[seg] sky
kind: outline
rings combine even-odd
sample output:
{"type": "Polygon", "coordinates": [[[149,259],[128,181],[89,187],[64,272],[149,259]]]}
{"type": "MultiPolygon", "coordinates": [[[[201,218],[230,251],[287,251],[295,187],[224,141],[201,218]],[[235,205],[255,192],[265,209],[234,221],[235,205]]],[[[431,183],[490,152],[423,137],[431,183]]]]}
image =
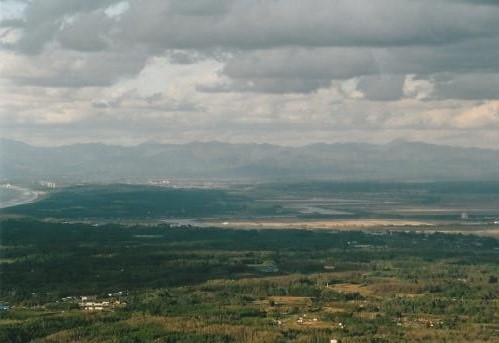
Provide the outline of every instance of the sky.
{"type": "Polygon", "coordinates": [[[146,142],[183,143],[193,141],[218,141],[238,143],[270,143],[295,146],[318,142],[357,142],[384,143],[397,139],[449,145],[499,149],[499,0],[90,0],[0,0],[0,136],[39,145],[57,145],[85,142],[131,145],[146,142]]]}

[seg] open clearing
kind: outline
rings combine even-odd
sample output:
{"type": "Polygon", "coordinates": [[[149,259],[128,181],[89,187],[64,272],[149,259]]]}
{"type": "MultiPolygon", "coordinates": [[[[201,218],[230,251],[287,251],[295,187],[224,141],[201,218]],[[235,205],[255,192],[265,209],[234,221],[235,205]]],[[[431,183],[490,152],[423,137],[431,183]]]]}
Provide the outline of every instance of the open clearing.
{"type": "Polygon", "coordinates": [[[306,221],[302,220],[262,220],[246,221],[216,222],[217,221],[209,222],[215,226],[237,228],[246,228],[291,229],[337,229],[348,228],[346,229],[359,228],[386,227],[394,226],[392,227],[415,227],[434,226],[434,224],[426,221],[386,219],[353,219],[351,220],[310,220],[306,221]]]}
{"type": "Polygon", "coordinates": [[[369,296],[373,294],[372,290],[371,290],[365,286],[357,284],[349,284],[343,283],[345,284],[336,284],[329,286],[334,290],[339,292],[348,293],[356,293],[360,294],[364,296],[369,296]]]}

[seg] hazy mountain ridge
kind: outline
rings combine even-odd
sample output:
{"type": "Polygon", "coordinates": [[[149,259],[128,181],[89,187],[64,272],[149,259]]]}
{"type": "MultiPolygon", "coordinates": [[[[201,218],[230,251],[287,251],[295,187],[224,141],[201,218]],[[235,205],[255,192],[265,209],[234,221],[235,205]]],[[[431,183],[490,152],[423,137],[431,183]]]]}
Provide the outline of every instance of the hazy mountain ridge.
{"type": "Polygon", "coordinates": [[[286,178],[365,180],[390,180],[495,179],[499,179],[499,151],[474,148],[461,148],[398,140],[385,145],[377,145],[362,143],[313,144],[301,147],[287,147],[268,144],[235,144],[215,142],[179,144],[146,143],[130,147],[109,145],[97,143],[72,145],[57,147],[38,147],[3,138],[0,142],[0,176],[5,179],[48,178],[62,178],[97,181],[132,179],[165,178],[277,179],[286,178]]]}

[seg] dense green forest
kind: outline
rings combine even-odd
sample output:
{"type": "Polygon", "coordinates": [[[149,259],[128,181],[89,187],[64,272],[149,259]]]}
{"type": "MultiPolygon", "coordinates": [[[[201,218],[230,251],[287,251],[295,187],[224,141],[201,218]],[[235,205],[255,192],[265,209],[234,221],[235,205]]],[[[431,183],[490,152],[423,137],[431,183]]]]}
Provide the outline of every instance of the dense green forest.
{"type": "Polygon", "coordinates": [[[43,219],[71,220],[104,222],[124,222],[129,221],[142,222],[184,218],[200,220],[204,219],[271,218],[332,219],[407,219],[439,221],[440,225],[449,221],[460,222],[462,212],[467,212],[470,219],[488,223],[499,220],[499,201],[497,195],[499,191],[499,182],[454,182],[414,183],[353,182],[307,182],[246,184],[221,184],[216,188],[188,188],[172,186],[162,187],[147,185],[118,184],[69,186],[58,189],[48,189],[37,201],[0,210],[2,215],[20,215],[43,219]]]}
{"type": "Polygon", "coordinates": [[[243,197],[228,194],[224,191],[216,190],[190,189],[178,189],[139,185],[127,185],[119,184],[113,185],[72,186],[49,194],[39,201],[3,210],[1,212],[34,216],[40,218],[50,217],[55,218],[106,218],[116,220],[133,218],[184,217],[200,217],[207,216],[228,215],[244,211],[243,197]]]}
{"type": "Polygon", "coordinates": [[[329,342],[333,337],[344,342],[485,341],[499,341],[499,241],[493,238],[457,234],[398,232],[381,229],[371,233],[352,231],[260,230],[228,230],[213,228],[173,227],[166,225],[142,226],[69,224],[23,219],[1,221],[1,275],[0,302],[10,305],[10,309],[0,312],[0,342],[151,342],[329,342]],[[81,296],[92,296],[99,301],[113,301],[121,304],[101,311],[86,311],[79,305],[81,296]]]}

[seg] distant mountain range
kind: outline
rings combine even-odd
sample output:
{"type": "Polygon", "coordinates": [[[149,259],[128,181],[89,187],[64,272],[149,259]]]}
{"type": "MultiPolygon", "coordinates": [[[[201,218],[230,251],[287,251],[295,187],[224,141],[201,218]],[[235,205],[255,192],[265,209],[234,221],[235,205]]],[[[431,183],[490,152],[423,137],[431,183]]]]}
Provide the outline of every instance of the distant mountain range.
{"type": "Polygon", "coordinates": [[[216,142],[180,144],[164,144],[148,143],[130,147],[99,144],[79,144],[57,147],[37,147],[13,140],[0,139],[0,176],[3,180],[64,179],[70,181],[121,181],[130,180],[143,181],[150,179],[225,179],[294,180],[319,179],[342,180],[416,181],[449,180],[499,180],[499,151],[474,148],[460,148],[397,140],[385,145],[378,145],[359,143],[333,144],[313,144],[301,147],[288,147],[266,144],[233,144],[216,142]]]}

